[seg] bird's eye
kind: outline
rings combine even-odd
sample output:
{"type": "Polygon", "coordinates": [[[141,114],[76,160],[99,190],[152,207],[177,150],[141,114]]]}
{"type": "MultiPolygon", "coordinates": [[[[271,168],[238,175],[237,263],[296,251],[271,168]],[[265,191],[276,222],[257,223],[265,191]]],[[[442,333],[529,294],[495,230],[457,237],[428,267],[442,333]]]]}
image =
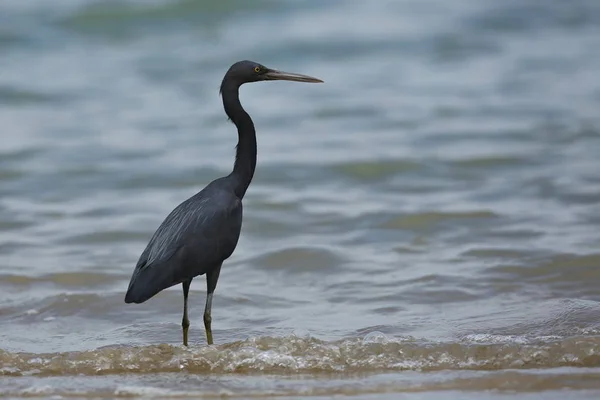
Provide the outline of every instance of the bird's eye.
{"type": "Polygon", "coordinates": [[[260,66],[256,66],[254,69],[255,72],[258,73],[261,71],[261,67],[260,66]]]}

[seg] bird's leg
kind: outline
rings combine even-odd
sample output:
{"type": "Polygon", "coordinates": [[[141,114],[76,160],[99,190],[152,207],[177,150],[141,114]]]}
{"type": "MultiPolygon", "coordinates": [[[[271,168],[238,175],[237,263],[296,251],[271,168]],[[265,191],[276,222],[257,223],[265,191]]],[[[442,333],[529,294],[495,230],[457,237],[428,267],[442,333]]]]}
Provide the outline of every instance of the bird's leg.
{"type": "Polygon", "coordinates": [[[188,317],[188,298],[189,288],[191,283],[191,279],[182,283],[184,299],[184,308],[182,321],[183,337],[183,345],[188,347],[188,330],[190,323],[188,317]]]}
{"type": "Polygon", "coordinates": [[[205,309],[204,314],[204,323],[206,332],[207,342],[209,345],[213,345],[213,339],[211,327],[211,317],[212,299],[214,291],[216,287],[221,267],[221,263],[218,266],[206,274],[207,282],[207,296],[205,309]]]}

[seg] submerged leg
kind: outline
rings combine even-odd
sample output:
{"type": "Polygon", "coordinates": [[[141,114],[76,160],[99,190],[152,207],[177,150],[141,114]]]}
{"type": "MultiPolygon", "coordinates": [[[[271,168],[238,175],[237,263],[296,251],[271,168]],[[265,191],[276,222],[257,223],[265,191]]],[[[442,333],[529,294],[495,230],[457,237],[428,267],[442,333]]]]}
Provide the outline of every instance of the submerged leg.
{"type": "Polygon", "coordinates": [[[188,330],[190,323],[188,317],[188,294],[190,285],[192,280],[190,279],[182,283],[184,299],[184,307],[182,323],[183,335],[183,345],[188,347],[188,330]]]}
{"type": "Polygon", "coordinates": [[[209,345],[213,345],[213,339],[211,327],[211,313],[212,301],[213,293],[216,287],[221,267],[221,263],[218,266],[206,274],[207,284],[207,296],[205,309],[204,314],[204,323],[206,332],[207,342],[209,345]]]}

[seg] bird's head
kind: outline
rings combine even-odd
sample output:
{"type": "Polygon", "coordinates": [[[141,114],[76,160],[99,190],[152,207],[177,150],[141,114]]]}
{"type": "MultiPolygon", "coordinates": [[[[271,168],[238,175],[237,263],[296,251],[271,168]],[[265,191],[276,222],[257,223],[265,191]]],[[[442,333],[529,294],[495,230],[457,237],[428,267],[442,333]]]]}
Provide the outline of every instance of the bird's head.
{"type": "Polygon", "coordinates": [[[283,80],[310,83],[320,83],[324,81],[310,76],[294,73],[280,71],[268,68],[258,63],[251,61],[245,60],[237,62],[230,67],[223,80],[222,87],[227,83],[231,83],[237,86],[239,86],[245,83],[262,81],[283,80]]]}

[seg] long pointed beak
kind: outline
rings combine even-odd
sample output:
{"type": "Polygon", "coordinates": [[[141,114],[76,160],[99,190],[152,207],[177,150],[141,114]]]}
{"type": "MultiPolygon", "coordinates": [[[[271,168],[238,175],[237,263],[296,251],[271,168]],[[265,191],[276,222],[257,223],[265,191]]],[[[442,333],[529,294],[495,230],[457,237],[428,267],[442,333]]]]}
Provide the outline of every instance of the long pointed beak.
{"type": "Polygon", "coordinates": [[[324,83],[320,79],[305,75],[294,73],[285,72],[271,69],[263,75],[267,80],[283,80],[299,82],[312,83],[324,83]]]}

